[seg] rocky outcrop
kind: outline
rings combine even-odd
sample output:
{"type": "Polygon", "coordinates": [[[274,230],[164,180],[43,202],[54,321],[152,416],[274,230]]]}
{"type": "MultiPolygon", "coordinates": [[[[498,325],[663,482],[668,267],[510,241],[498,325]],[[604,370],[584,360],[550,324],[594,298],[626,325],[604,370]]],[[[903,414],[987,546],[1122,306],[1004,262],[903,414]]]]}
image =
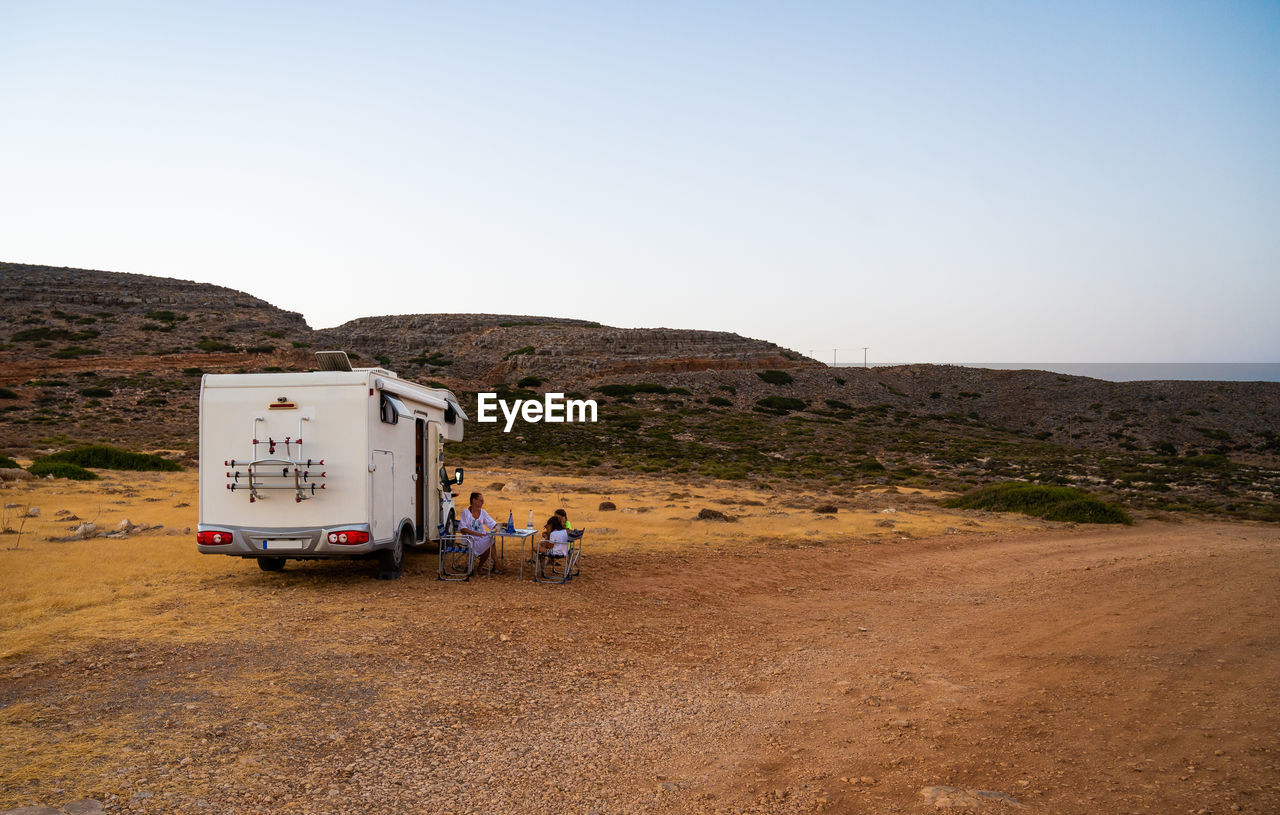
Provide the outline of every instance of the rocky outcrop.
{"type": "Polygon", "coordinates": [[[0,361],[17,359],[84,360],[100,357],[221,353],[288,354],[295,350],[294,341],[305,345],[312,332],[300,314],[283,310],[243,292],[204,283],[121,273],[0,262],[0,316],[7,327],[8,348],[0,352],[0,361]]]}
{"type": "Polygon", "coordinates": [[[424,371],[429,375],[480,388],[531,376],[564,383],[623,373],[665,373],[718,369],[821,367],[818,363],[773,344],[724,332],[658,328],[620,329],[580,320],[524,316],[463,314],[459,315],[414,315],[364,318],[315,333],[319,343],[327,347],[354,350],[362,360],[376,359],[402,372],[424,371]]]}
{"type": "MultiPolygon", "coordinates": [[[[136,274],[9,263],[0,263],[0,302],[38,308],[75,309],[81,307],[135,309],[139,307],[157,309],[177,305],[184,313],[194,309],[237,309],[281,311],[270,303],[239,291],[204,283],[136,274]]],[[[303,322],[301,315],[283,311],[291,316],[294,322],[303,322]]]]}

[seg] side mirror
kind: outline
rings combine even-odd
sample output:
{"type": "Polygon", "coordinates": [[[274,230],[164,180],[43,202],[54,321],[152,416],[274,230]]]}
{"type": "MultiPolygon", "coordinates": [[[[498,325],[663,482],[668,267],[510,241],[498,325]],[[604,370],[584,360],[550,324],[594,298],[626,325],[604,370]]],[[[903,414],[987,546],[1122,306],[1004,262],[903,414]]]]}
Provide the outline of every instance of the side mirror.
{"type": "Polygon", "coordinates": [[[454,472],[453,483],[456,484],[460,484],[463,482],[464,474],[464,470],[461,468],[456,468],[454,472]]]}

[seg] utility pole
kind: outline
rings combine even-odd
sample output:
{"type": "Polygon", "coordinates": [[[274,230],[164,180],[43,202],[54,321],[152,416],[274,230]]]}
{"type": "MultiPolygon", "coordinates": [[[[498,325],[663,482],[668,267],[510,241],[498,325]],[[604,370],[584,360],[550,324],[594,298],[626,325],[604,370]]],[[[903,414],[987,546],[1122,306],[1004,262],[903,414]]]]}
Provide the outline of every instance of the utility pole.
{"type": "Polygon", "coordinates": [[[832,367],[836,367],[838,354],[838,349],[833,349],[833,362],[832,367]]]}
{"type": "Polygon", "coordinates": [[[868,347],[863,347],[864,353],[864,368],[868,367],[867,364],[867,355],[868,347]]]}

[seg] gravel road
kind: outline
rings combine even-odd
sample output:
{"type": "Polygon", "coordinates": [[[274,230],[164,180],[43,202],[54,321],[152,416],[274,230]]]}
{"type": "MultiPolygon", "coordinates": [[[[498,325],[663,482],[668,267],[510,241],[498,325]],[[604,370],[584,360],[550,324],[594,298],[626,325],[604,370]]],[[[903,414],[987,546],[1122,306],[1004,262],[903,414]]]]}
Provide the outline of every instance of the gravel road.
{"type": "Polygon", "coordinates": [[[436,582],[432,555],[411,555],[400,581],[371,581],[365,566],[309,562],[272,575],[230,560],[209,589],[225,603],[178,610],[197,618],[234,614],[244,623],[231,636],[132,642],[106,638],[54,660],[20,656],[0,666],[3,713],[38,728],[41,737],[22,747],[27,767],[0,769],[0,807],[98,798],[110,813],[722,813],[1004,811],[1061,813],[1280,812],[1280,628],[1280,530],[1262,525],[1145,523],[1121,530],[1065,529],[1003,535],[954,535],[890,543],[719,546],[688,553],[587,555],[581,579],[564,587],[521,583],[512,575],[457,584],[436,582]]]}

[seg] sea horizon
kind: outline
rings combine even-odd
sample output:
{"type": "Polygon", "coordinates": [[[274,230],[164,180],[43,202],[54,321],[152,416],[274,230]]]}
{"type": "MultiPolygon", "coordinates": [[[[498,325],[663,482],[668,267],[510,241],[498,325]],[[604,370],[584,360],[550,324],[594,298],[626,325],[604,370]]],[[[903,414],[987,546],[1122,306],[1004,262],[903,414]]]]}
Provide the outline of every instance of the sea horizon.
{"type": "MultiPolygon", "coordinates": [[[[943,363],[869,362],[866,367],[890,367],[912,364],[949,365],[961,367],[1003,370],[1035,370],[1074,376],[1080,376],[1114,382],[1151,381],[1280,382],[1280,362],[1270,363],[1052,363],[1030,362],[1017,363],[995,362],[953,362],[943,363]]],[[[833,367],[864,367],[862,362],[838,363],[833,367]]]]}

